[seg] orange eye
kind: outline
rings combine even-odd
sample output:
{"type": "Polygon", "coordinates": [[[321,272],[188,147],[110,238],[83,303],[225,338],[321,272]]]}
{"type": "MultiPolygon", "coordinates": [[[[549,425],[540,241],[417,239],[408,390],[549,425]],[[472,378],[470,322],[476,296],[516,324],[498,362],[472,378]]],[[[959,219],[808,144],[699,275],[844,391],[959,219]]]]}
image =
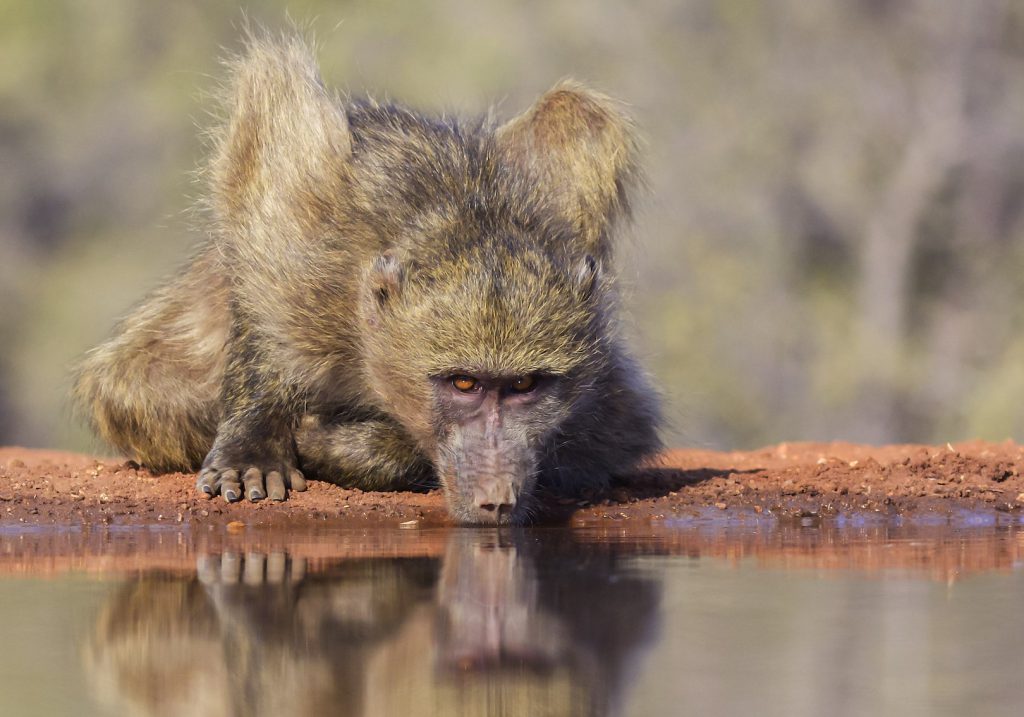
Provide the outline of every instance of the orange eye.
{"type": "Polygon", "coordinates": [[[534,376],[527,375],[515,378],[510,385],[511,390],[518,393],[524,393],[532,391],[536,387],[537,381],[534,376]]]}
{"type": "Polygon", "coordinates": [[[472,377],[464,375],[458,375],[451,378],[452,385],[459,391],[468,393],[474,391],[479,385],[477,380],[472,377]]]}

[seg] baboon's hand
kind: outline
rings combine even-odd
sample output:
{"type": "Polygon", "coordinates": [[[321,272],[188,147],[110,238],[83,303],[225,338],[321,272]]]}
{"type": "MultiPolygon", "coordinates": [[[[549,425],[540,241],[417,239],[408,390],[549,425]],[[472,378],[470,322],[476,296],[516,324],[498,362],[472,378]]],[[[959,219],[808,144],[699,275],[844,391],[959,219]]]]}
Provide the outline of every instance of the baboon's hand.
{"type": "Polygon", "coordinates": [[[239,449],[228,446],[221,446],[218,441],[205,459],[197,480],[197,489],[211,498],[221,494],[227,502],[236,502],[244,496],[253,502],[267,498],[277,501],[285,501],[288,489],[299,492],[306,490],[306,480],[296,466],[294,453],[270,450],[262,453],[257,449],[239,449]]]}

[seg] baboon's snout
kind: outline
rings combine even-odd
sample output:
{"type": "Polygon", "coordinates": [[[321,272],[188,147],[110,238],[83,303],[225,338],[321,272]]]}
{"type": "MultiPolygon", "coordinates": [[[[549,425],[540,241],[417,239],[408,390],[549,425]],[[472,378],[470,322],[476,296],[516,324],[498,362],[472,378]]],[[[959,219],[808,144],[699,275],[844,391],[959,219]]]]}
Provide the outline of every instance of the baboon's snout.
{"type": "Polygon", "coordinates": [[[472,524],[491,524],[519,522],[524,498],[532,488],[536,461],[525,439],[519,440],[504,433],[497,436],[486,430],[475,431],[473,426],[463,426],[458,430],[446,450],[441,452],[438,468],[452,515],[461,522],[472,524]]]}
{"type": "Polygon", "coordinates": [[[463,523],[476,524],[503,524],[519,522],[522,509],[522,498],[529,489],[529,472],[522,466],[520,461],[516,461],[514,466],[493,467],[489,470],[464,472],[454,477],[454,481],[446,481],[449,507],[453,515],[463,523]]]}
{"type": "Polygon", "coordinates": [[[472,489],[474,506],[477,510],[487,513],[494,513],[497,520],[502,513],[511,513],[516,506],[517,496],[513,483],[509,480],[505,480],[495,477],[484,477],[477,480],[472,489]]]}

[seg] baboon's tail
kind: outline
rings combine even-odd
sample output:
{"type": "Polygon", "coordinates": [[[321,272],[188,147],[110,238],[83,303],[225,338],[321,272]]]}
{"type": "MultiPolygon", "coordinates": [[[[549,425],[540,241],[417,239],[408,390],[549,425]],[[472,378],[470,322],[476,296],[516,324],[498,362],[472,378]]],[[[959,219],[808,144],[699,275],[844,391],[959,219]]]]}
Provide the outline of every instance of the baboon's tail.
{"type": "Polygon", "coordinates": [[[109,443],[155,471],[196,470],[211,446],[221,417],[220,390],[224,371],[229,324],[228,285],[218,267],[216,251],[211,245],[197,256],[182,276],[157,290],[120,323],[113,337],[85,355],[75,371],[73,397],[75,405],[91,423],[96,433],[109,443]]]}

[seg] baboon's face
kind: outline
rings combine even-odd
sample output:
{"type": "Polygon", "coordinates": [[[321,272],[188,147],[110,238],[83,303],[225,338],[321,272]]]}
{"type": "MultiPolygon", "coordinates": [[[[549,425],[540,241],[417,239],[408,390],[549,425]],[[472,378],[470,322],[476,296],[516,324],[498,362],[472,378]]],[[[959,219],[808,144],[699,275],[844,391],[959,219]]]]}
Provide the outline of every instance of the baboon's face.
{"type": "Polygon", "coordinates": [[[466,523],[513,523],[527,520],[539,461],[553,434],[579,404],[602,357],[603,314],[599,306],[599,270],[593,258],[549,255],[530,243],[509,238],[430,265],[405,266],[398,257],[383,257],[369,273],[363,311],[366,322],[366,359],[370,383],[382,401],[380,405],[402,423],[432,459],[454,517],[466,523]]]}
{"type": "Polygon", "coordinates": [[[529,498],[534,487],[538,456],[545,439],[559,423],[567,408],[568,378],[539,371],[517,374],[476,370],[472,373],[446,373],[431,377],[436,433],[435,465],[453,515],[464,522],[477,523],[515,522],[522,519],[529,510],[529,498]]]}

